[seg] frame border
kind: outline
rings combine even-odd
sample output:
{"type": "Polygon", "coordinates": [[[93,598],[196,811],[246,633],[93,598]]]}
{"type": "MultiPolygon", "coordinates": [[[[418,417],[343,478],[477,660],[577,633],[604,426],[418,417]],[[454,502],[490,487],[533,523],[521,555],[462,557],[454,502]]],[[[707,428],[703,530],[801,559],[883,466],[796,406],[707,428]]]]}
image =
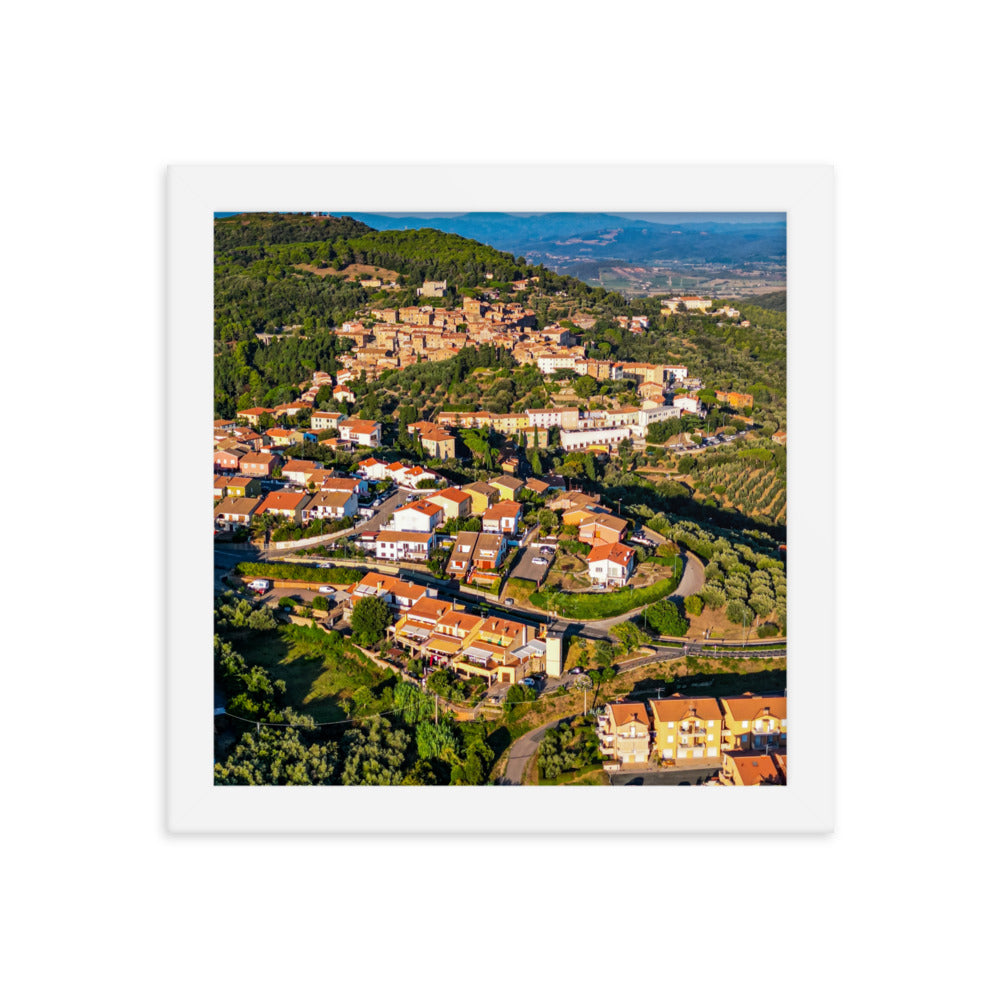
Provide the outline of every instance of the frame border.
{"type": "Polygon", "coordinates": [[[167,175],[167,491],[166,667],[167,671],[167,827],[170,832],[361,833],[824,833],[834,829],[834,505],[833,168],[828,166],[375,165],[315,166],[170,166],[167,175]],[[791,766],[788,785],[776,788],[726,789],[724,795],[693,787],[644,787],[640,809],[607,809],[607,800],[573,788],[423,787],[217,787],[212,784],[211,708],[212,553],[204,512],[209,426],[213,414],[213,212],[218,211],[316,211],[346,212],[552,211],[786,212],[788,244],[788,412],[793,431],[789,449],[788,494],[789,661],[798,664],[789,677],[791,766]]]}

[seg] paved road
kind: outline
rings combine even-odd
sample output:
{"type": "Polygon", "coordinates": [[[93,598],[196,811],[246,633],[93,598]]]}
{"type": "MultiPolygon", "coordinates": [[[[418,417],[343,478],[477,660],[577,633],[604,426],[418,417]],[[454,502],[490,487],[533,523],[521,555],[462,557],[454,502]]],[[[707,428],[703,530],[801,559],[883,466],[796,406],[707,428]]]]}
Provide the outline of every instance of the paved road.
{"type": "Polygon", "coordinates": [[[704,587],[705,579],[705,568],[700,559],[691,552],[686,552],[685,557],[685,568],[679,585],[672,595],[682,598],[699,592],[704,587]]]}
{"type": "Polygon", "coordinates": [[[529,732],[514,742],[510,749],[504,777],[501,783],[505,785],[520,785],[525,767],[538,749],[539,745],[547,731],[572,718],[568,717],[554,720],[529,732]]]}
{"type": "Polygon", "coordinates": [[[648,771],[630,771],[612,772],[609,777],[612,786],[624,787],[635,786],[663,786],[702,785],[706,780],[719,772],[721,768],[720,764],[708,767],[677,767],[652,769],[648,771]]]}

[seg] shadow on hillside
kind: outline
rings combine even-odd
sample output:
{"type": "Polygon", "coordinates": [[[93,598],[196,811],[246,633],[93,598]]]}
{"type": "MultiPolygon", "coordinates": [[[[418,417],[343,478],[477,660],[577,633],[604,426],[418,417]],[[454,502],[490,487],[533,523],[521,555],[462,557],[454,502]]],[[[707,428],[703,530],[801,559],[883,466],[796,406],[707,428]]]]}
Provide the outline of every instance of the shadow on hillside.
{"type": "Polygon", "coordinates": [[[770,669],[746,674],[726,673],[697,673],[672,679],[665,669],[663,676],[643,679],[635,683],[625,698],[639,700],[668,697],[676,693],[690,697],[731,697],[748,691],[756,695],[785,695],[787,676],[787,670],[770,669]]]}

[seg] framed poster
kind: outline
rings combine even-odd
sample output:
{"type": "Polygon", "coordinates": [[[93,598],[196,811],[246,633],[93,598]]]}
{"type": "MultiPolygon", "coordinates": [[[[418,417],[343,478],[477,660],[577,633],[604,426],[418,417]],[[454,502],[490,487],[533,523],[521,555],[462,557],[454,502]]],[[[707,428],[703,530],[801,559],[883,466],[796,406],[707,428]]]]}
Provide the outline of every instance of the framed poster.
{"type": "Polygon", "coordinates": [[[825,167],[378,166],[169,168],[168,460],[168,826],[173,832],[825,832],[833,827],[833,604],[832,169],[825,167]],[[207,521],[208,424],[213,424],[213,528],[207,521]]]}

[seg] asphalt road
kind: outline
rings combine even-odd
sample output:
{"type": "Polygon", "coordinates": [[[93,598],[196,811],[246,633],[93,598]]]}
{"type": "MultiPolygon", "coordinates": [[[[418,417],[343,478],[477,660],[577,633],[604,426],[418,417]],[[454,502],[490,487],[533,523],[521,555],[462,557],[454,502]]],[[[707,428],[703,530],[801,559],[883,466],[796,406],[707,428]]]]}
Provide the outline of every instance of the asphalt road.
{"type": "Polygon", "coordinates": [[[721,770],[721,764],[709,767],[680,767],[658,768],[647,771],[631,771],[613,772],[609,775],[611,785],[620,787],[639,786],[665,786],[700,785],[721,770]]]}
{"type": "Polygon", "coordinates": [[[554,720],[525,734],[513,743],[510,750],[502,784],[507,785],[521,785],[524,770],[531,758],[536,752],[546,732],[573,717],[569,716],[564,718],[554,720]]]}

